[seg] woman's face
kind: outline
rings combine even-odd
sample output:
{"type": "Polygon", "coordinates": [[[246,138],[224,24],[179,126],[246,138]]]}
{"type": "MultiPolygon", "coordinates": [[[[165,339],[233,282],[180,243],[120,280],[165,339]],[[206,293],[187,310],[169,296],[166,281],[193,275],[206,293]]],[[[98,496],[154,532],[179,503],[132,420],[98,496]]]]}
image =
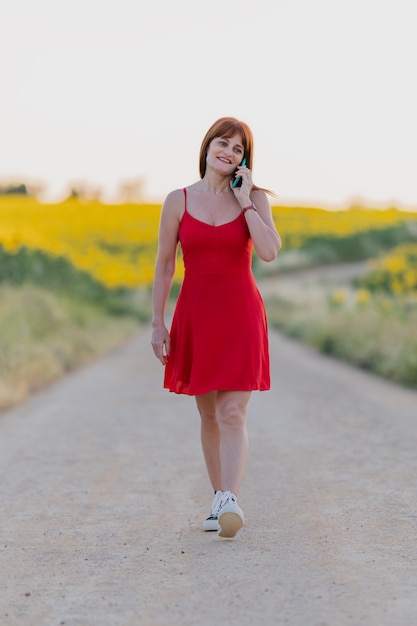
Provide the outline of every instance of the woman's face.
{"type": "Polygon", "coordinates": [[[244,156],[244,151],[241,134],[237,133],[230,138],[220,137],[215,137],[209,145],[206,159],[207,167],[215,170],[219,173],[226,175],[232,175],[237,167],[241,162],[244,156]]]}

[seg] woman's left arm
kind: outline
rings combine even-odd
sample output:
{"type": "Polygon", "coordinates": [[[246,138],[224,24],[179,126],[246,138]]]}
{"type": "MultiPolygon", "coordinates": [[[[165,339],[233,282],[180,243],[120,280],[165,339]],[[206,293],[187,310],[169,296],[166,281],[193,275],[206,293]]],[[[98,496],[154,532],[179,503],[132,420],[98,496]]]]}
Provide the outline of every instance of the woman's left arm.
{"type": "Polygon", "coordinates": [[[231,188],[244,213],[254,247],[259,257],[263,260],[268,262],[275,259],[281,247],[281,240],[274,223],[270,206],[266,193],[260,189],[253,189],[251,171],[245,166],[238,167],[238,174],[242,179],[241,187],[231,188]],[[254,209],[246,209],[253,204],[254,209]]]}
{"type": "MultiPolygon", "coordinates": [[[[254,209],[245,210],[244,214],[255,250],[261,259],[268,262],[274,260],[278,253],[281,247],[281,240],[274,223],[269,202],[265,192],[261,190],[253,190],[250,195],[250,200],[246,206],[254,205],[254,209]]],[[[242,210],[247,207],[241,206],[242,210]]]]}

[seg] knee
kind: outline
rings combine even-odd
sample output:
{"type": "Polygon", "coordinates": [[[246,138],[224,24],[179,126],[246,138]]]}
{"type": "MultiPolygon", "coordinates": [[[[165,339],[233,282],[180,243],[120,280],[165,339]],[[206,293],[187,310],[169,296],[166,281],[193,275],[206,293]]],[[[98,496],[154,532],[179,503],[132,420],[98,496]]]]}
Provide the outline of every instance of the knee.
{"type": "Polygon", "coordinates": [[[229,400],[222,405],[219,410],[219,426],[227,428],[240,428],[245,425],[246,419],[246,407],[237,401],[233,400],[229,400]]]}
{"type": "Polygon", "coordinates": [[[201,417],[201,423],[204,428],[217,428],[217,420],[216,411],[214,410],[203,410],[199,409],[200,419],[201,417]]]}

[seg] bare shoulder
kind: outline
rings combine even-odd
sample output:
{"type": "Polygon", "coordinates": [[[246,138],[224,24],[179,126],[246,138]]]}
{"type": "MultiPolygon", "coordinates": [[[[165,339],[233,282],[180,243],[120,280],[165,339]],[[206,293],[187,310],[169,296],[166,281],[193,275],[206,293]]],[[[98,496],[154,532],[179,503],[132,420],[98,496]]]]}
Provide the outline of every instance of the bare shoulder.
{"type": "Polygon", "coordinates": [[[268,198],[266,192],[261,189],[252,189],[251,194],[250,194],[252,199],[256,202],[256,201],[260,202],[261,201],[268,203],[268,198]]]}
{"type": "Polygon", "coordinates": [[[174,220],[178,220],[178,223],[181,219],[184,211],[184,193],[183,189],[176,189],[170,192],[169,192],[164,201],[162,209],[162,214],[165,219],[174,220]]]}
{"type": "Polygon", "coordinates": [[[272,228],[275,229],[274,221],[273,220],[270,202],[268,196],[264,190],[260,189],[256,189],[251,191],[251,199],[255,206],[258,213],[264,222],[272,228]]]}
{"type": "Polygon", "coordinates": [[[258,211],[262,214],[266,213],[266,214],[270,213],[270,205],[268,197],[266,193],[261,189],[252,190],[250,196],[258,211]]]}
{"type": "Polygon", "coordinates": [[[164,204],[164,208],[167,207],[171,210],[176,207],[180,207],[184,205],[184,189],[176,189],[170,192],[169,192],[165,199],[164,204]]]}

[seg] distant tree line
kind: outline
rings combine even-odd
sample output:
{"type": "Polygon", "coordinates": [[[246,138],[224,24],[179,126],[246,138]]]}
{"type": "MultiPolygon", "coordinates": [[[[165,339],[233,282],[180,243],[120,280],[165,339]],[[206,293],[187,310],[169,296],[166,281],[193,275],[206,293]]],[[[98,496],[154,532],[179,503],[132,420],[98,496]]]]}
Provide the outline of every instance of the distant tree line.
{"type": "MultiPolygon", "coordinates": [[[[144,191],[145,187],[145,180],[142,176],[130,179],[122,180],[119,184],[116,192],[117,200],[124,202],[143,202],[145,195],[144,191]]],[[[20,196],[37,197],[45,192],[45,185],[39,182],[37,183],[6,182],[0,182],[0,196],[20,196]]],[[[71,199],[90,200],[95,200],[100,201],[102,197],[102,190],[99,186],[83,181],[74,181],[68,187],[66,197],[71,199]]]]}
{"type": "Polygon", "coordinates": [[[20,184],[0,185],[0,195],[32,195],[29,190],[26,184],[22,183],[20,184]]]}

